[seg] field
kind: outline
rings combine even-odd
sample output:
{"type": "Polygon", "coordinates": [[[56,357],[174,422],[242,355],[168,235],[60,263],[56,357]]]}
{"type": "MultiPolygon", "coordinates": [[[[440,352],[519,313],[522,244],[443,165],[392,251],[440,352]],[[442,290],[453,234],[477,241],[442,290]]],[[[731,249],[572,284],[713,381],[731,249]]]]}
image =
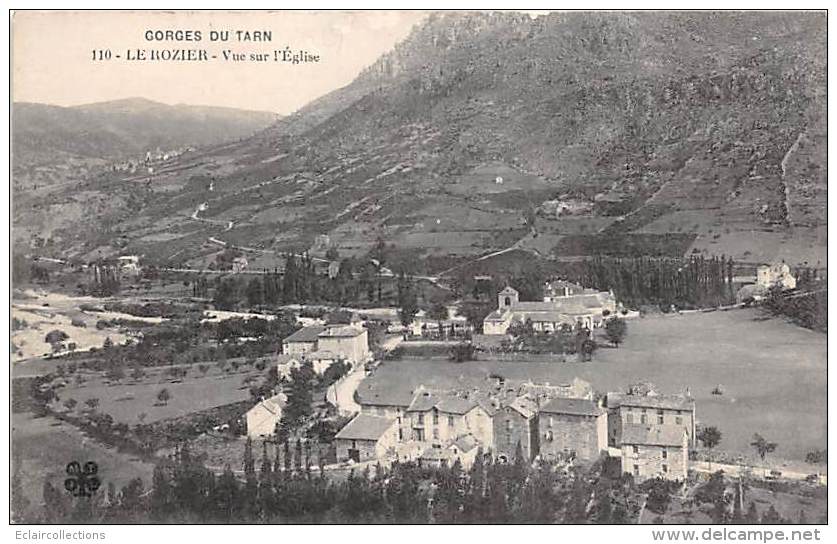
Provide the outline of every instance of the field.
{"type": "Polygon", "coordinates": [[[94,460],[98,465],[98,474],[104,487],[99,496],[106,490],[108,482],[113,482],[117,490],[136,477],[142,478],[146,490],[150,487],[153,464],[145,462],[131,455],[118,452],[115,448],[109,448],[87,437],[73,426],[51,417],[34,418],[30,413],[12,415],[12,438],[13,472],[19,475],[23,493],[30,503],[30,512],[34,515],[40,514],[44,482],[48,481],[62,492],[66,466],[71,461],[85,462],[94,460]]]}
{"type": "Polygon", "coordinates": [[[787,323],[780,319],[764,317],[755,309],[651,317],[629,321],[627,341],[619,348],[601,347],[591,363],[567,362],[477,361],[455,364],[443,359],[406,359],[386,362],[361,384],[359,394],[369,394],[369,387],[390,395],[406,394],[420,384],[439,387],[480,382],[494,372],[510,379],[528,379],[558,383],[577,377],[590,381],[598,391],[621,390],[630,383],[643,380],[653,381],[661,391],[674,393],[688,388],[696,400],[698,422],[717,426],[724,435],[718,449],[736,455],[751,455],[750,439],[756,431],[779,445],[774,457],[799,462],[812,449],[826,449],[826,336],[787,323]],[[718,384],[724,385],[725,395],[712,395],[711,391],[718,384]]]}
{"type": "Polygon", "coordinates": [[[161,372],[154,372],[137,384],[129,377],[119,384],[107,384],[103,379],[93,378],[81,385],[73,384],[59,390],[60,404],[71,398],[77,401],[76,411],[86,410],[85,401],[91,398],[99,399],[98,412],[108,414],[116,421],[133,425],[140,423],[139,414],[146,414],[144,422],[149,423],[159,420],[178,417],[249,399],[249,387],[241,384],[246,377],[258,377],[265,373],[242,367],[236,372],[223,373],[214,365],[209,365],[210,369],[204,377],[195,365],[180,383],[172,383],[173,379],[161,372]],[[164,387],[172,396],[165,405],[158,402],[157,395],[164,387]]]}

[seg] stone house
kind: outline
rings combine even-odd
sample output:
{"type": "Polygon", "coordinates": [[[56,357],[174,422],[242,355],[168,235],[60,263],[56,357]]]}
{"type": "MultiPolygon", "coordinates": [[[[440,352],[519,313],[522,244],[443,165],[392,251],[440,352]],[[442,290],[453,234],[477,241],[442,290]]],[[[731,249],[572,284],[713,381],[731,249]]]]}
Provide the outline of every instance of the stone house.
{"type": "Polygon", "coordinates": [[[488,447],[493,443],[493,429],[491,417],[486,409],[474,400],[453,393],[432,391],[419,386],[405,414],[409,418],[410,432],[409,440],[434,444],[443,444],[465,434],[471,434],[482,444],[488,447]]]}
{"type": "Polygon", "coordinates": [[[499,408],[493,417],[493,432],[494,436],[493,453],[498,460],[514,461],[519,443],[524,457],[528,460],[532,460],[539,453],[538,410],[537,402],[528,397],[520,396],[499,408]]]}
{"type": "Polygon", "coordinates": [[[316,349],[333,353],[339,358],[354,364],[366,362],[370,357],[370,352],[368,342],[368,333],[365,328],[354,326],[337,326],[333,327],[327,327],[317,335],[316,349]]]}
{"type": "Polygon", "coordinates": [[[351,460],[358,462],[375,459],[384,459],[393,453],[398,442],[397,426],[394,419],[361,413],[356,416],[337,433],[334,440],[337,454],[337,460],[341,462],[351,460]]]}
{"type": "Polygon", "coordinates": [[[540,408],[538,423],[540,446],[540,455],[547,460],[570,456],[589,461],[598,458],[602,451],[607,450],[607,412],[590,399],[554,398],[540,408]]]}
{"type": "Polygon", "coordinates": [[[695,402],[689,394],[677,395],[661,395],[651,389],[647,391],[636,391],[632,394],[608,393],[605,402],[609,413],[608,422],[608,445],[618,447],[620,443],[623,430],[626,426],[635,424],[656,426],[667,425],[674,425],[681,426],[687,433],[690,448],[695,446],[696,424],[695,402]]]}
{"type": "Polygon", "coordinates": [[[267,399],[263,399],[246,413],[246,424],[248,437],[255,439],[260,439],[271,436],[275,433],[276,426],[282,418],[282,410],[287,400],[286,396],[281,393],[267,399]]]}
{"type": "Polygon", "coordinates": [[[316,350],[319,336],[326,328],[325,326],[315,325],[311,325],[300,329],[284,339],[282,343],[283,354],[289,355],[294,354],[304,354],[316,350]]]}
{"type": "Polygon", "coordinates": [[[651,478],[658,477],[669,480],[681,480],[687,478],[689,441],[685,429],[679,425],[650,425],[632,424],[623,428],[620,447],[622,452],[622,471],[633,475],[635,480],[639,482],[651,478]]]}

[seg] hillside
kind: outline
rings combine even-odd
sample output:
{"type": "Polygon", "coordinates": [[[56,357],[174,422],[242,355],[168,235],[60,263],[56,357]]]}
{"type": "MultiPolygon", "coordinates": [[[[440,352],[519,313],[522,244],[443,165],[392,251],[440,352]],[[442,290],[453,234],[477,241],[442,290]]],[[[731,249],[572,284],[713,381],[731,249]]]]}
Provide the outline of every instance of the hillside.
{"type": "Polygon", "coordinates": [[[188,105],[167,105],[140,98],[127,99],[70,107],[20,102],[12,104],[12,157],[15,206],[15,242],[32,242],[31,237],[49,238],[53,230],[73,227],[77,220],[89,219],[89,212],[106,215],[109,209],[120,206],[122,191],[112,195],[95,189],[85,192],[78,191],[79,186],[106,171],[135,172],[175,158],[193,149],[247,137],[275,122],[279,116],[273,113],[188,105]],[[95,201],[95,207],[90,209],[91,200],[95,201]]]}
{"type": "Polygon", "coordinates": [[[342,255],[366,253],[379,237],[394,245],[392,259],[410,259],[430,272],[511,246],[559,259],[626,250],[647,254],[726,253],[746,262],[784,258],[794,262],[823,259],[825,245],[826,135],[825,120],[826,92],[825,15],[809,13],[575,13],[531,17],[519,14],[455,13],[431,16],[402,43],[363,72],[351,84],[317,100],[255,136],[196,156],[181,157],[155,171],[153,179],[119,175],[97,180],[136,204],[109,211],[108,226],[95,234],[62,232],[58,245],[78,255],[111,251],[115,243],[159,261],[200,264],[220,246],[210,238],[246,248],[256,262],[267,262],[272,252],[313,249],[317,234],[326,234],[342,255]],[[556,216],[555,203],[569,204],[570,211],[556,216]]]}

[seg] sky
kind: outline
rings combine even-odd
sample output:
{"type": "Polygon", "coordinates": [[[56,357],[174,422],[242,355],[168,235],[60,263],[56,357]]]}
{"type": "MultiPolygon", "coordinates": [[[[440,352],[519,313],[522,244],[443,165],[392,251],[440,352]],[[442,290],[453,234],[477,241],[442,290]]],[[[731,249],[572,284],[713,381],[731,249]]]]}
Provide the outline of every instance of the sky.
{"type": "Polygon", "coordinates": [[[141,97],[169,104],[179,103],[231,107],[289,114],[314,99],[351,82],[359,72],[408,35],[412,27],[427,14],[418,11],[332,12],[297,11],[289,12],[183,12],[61,12],[15,12],[12,26],[13,100],[19,102],[34,102],[67,106],[134,97],[141,97]],[[137,50],[183,49],[205,49],[219,58],[206,62],[129,61],[128,54],[137,50]],[[320,56],[320,63],[296,64],[272,61],[273,51],[286,49],[304,50],[320,56]],[[144,35],[149,31],[183,30],[201,31],[201,41],[148,41],[144,35]],[[245,42],[235,40],[234,30],[264,30],[272,32],[272,42],[245,42]],[[222,61],[224,49],[244,53],[269,53],[271,61],[222,61]],[[209,41],[210,30],[230,30],[230,42],[209,41]],[[111,60],[94,60],[94,50],[111,50],[111,60]]]}

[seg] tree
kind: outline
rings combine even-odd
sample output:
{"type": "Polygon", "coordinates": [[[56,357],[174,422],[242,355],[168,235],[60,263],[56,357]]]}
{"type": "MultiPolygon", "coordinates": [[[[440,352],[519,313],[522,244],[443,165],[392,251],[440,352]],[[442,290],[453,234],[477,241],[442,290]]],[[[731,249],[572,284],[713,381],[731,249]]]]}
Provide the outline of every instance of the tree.
{"type": "Polygon", "coordinates": [[[754,433],[753,440],[750,445],[755,448],[758,454],[763,461],[767,454],[775,451],[778,445],[775,443],[768,441],[758,433],[754,433]]]}
{"type": "Polygon", "coordinates": [[[413,321],[419,310],[417,296],[411,284],[406,278],[403,271],[398,281],[398,304],[399,308],[398,313],[401,324],[405,327],[409,326],[413,321]]]}
{"type": "Polygon", "coordinates": [[[167,405],[168,400],[170,400],[171,396],[171,395],[167,388],[164,388],[158,392],[157,397],[158,401],[164,405],[167,405]]]}
{"type": "Polygon", "coordinates": [[[437,301],[432,304],[428,311],[428,317],[433,320],[437,321],[438,330],[441,337],[443,335],[443,327],[442,322],[448,318],[448,310],[444,303],[440,301],[437,301]]]}
{"type": "Polygon", "coordinates": [[[623,319],[616,317],[607,320],[605,327],[605,332],[608,339],[613,345],[618,347],[619,344],[622,343],[627,332],[627,324],[623,319]]]}
{"type": "Polygon", "coordinates": [[[95,411],[98,406],[100,402],[98,398],[90,398],[85,401],[85,403],[86,404],[90,411],[95,411]]]}
{"type": "Polygon", "coordinates": [[[701,428],[697,435],[698,440],[702,443],[704,447],[710,450],[717,446],[721,442],[722,434],[718,428],[713,426],[701,428]]]}
{"type": "Polygon", "coordinates": [[[49,332],[45,337],[45,342],[51,345],[59,344],[70,337],[62,330],[55,329],[49,332]]]}

